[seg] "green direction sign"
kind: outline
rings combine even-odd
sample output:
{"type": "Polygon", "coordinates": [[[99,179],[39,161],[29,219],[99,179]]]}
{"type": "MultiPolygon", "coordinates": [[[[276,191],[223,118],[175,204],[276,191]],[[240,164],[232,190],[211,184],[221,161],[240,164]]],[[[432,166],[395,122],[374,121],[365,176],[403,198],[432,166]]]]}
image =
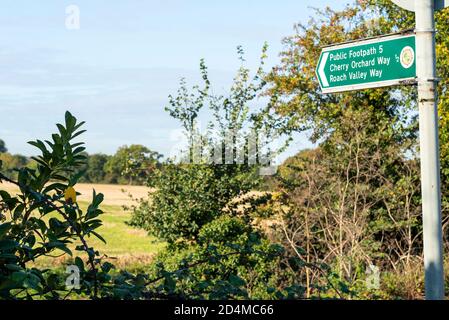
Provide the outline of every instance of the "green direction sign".
{"type": "Polygon", "coordinates": [[[362,89],[389,86],[401,84],[415,80],[416,76],[416,56],[415,35],[395,35],[347,43],[324,48],[321,54],[316,71],[317,76],[323,93],[331,93],[362,89]]]}

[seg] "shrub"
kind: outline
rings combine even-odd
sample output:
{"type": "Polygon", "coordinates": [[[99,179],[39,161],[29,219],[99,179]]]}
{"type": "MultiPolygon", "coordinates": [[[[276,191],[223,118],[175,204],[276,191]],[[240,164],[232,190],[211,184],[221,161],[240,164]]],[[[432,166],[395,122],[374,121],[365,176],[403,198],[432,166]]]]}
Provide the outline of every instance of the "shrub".
{"type": "MultiPolygon", "coordinates": [[[[88,245],[86,239],[91,236],[102,238],[95,230],[102,225],[98,218],[103,212],[98,208],[103,199],[103,195],[93,192],[93,199],[85,213],[77,205],[73,188],[82,174],[76,173],[75,169],[83,165],[85,161],[83,142],[73,143],[74,139],[84,132],[80,129],[84,122],[79,123],[68,111],[65,116],[65,125],[57,124],[59,132],[52,135],[52,141],[35,140],[29,143],[40,150],[41,155],[33,158],[37,165],[36,170],[25,167],[17,169],[17,180],[10,179],[0,172],[0,182],[7,181],[16,185],[21,189],[17,196],[0,189],[0,210],[1,214],[0,235],[0,297],[10,299],[39,297],[48,298],[59,298],[61,294],[66,291],[63,280],[57,274],[30,266],[38,258],[44,256],[51,257],[56,253],[72,255],[70,244],[76,244],[75,250],[87,256],[87,267],[79,256],[75,258],[75,263],[81,271],[83,281],[78,292],[94,297],[98,295],[100,278],[98,252],[88,245]],[[69,190],[72,194],[68,195],[69,190]]],[[[0,170],[3,164],[0,160],[0,170]]]]}
{"type": "Polygon", "coordinates": [[[168,163],[162,166],[150,180],[156,191],[134,208],[132,224],[145,228],[151,234],[169,243],[167,249],[158,256],[156,265],[165,270],[189,270],[180,273],[185,276],[172,285],[173,293],[183,294],[190,298],[228,299],[233,298],[267,298],[301,296],[303,291],[301,286],[291,286],[295,281],[291,277],[288,286],[281,282],[291,274],[279,265],[283,250],[277,245],[269,242],[256,225],[256,219],[259,215],[259,206],[267,202],[271,195],[251,193],[261,180],[259,174],[260,164],[250,164],[249,157],[260,158],[260,154],[247,154],[242,165],[238,151],[247,150],[250,137],[245,129],[266,129],[269,134],[274,126],[269,121],[263,122],[263,109],[251,113],[250,105],[264,85],[261,67],[254,78],[250,79],[248,70],[242,66],[239,70],[228,95],[216,97],[209,94],[210,85],[205,65],[202,61],[201,70],[205,88],[193,87],[193,93],[189,93],[183,81],[176,97],[171,97],[170,105],[167,109],[174,118],[180,121],[185,131],[188,144],[186,152],[188,163],[168,163]],[[200,133],[197,127],[196,120],[203,108],[208,106],[214,118],[208,126],[212,132],[200,133]],[[214,159],[214,165],[203,159],[214,159]],[[229,132],[233,132],[233,139],[228,139],[229,132]],[[211,148],[203,145],[206,140],[211,148]]]}

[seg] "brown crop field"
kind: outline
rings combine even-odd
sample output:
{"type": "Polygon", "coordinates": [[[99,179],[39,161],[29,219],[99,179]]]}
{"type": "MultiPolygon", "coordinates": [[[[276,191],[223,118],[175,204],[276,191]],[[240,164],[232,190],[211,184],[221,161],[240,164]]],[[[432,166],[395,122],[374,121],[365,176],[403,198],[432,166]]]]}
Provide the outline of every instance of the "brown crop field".
{"type": "MultiPolygon", "coordinates": [[[[120,185],[98,184],[77,184],[75,188],[77,192],[81,194],[77,199],[82,202],[89,202],[92,198],[92,193],[94,189],[98,193],[103,193],[105,198],[103,203],[106,205],[115,205],[119,206],[128,205],[132,204],[133,202],[130,196],[131,194],[133,198],[141,198],[147,196],[152,189],[144,186],[128,186],[120,185]]],[[[5,182],[0,183],[0,188],[9,192],[14,193],[18,192],[18,187],[12,184],[5,182]]]]}

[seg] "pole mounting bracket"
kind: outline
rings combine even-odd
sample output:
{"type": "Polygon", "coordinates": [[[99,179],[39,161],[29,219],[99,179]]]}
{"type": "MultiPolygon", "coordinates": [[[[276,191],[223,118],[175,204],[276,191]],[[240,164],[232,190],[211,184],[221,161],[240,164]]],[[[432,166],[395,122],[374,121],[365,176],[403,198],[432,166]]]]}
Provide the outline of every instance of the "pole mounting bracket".
{"type": "Polygon", "coordinates": [[[434,78],[416,78],[416,80],[418,83],[421,82],[430,82],[439,83],[442,79],[443,78],[436,77],[434,78]]]}
{"type": "Polygon", "coordinates": [[[423,28],[419,29],[416,29],[414,30],[415,34],[420,33],[429,33],[427,32],[435,33],[437,32],[435,28],[423,28]]]}

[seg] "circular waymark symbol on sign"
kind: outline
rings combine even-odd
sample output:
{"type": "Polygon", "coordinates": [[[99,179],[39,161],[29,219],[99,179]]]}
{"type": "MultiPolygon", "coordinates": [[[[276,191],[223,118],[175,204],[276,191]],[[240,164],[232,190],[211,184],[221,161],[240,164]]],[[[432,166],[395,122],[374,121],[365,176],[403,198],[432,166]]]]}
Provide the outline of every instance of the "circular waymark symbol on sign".
{"type": "Polygon", "coordinates": [[[413,64],[415,59],[415,56],[413,48],[409,46],[407,46],[403,48],[400,55],[400,60],[402,67],[406,69],[410,68],[413,64]]]}

